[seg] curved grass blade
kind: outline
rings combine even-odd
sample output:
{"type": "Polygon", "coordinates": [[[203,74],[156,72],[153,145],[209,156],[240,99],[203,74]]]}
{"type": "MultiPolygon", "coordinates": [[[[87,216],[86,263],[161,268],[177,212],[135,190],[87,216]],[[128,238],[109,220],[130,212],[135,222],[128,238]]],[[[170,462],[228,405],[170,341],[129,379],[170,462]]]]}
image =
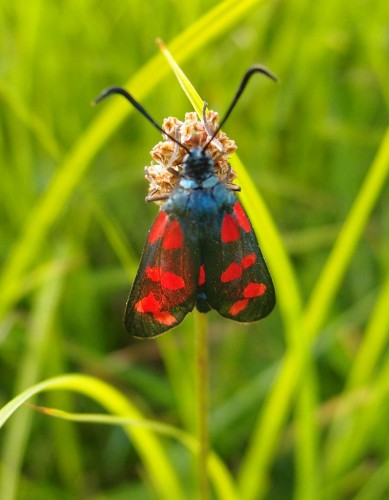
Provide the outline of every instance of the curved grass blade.
{"type": "MultiPolygon", "coordinates": [[[[82,375],[74,375],[70,374],[49,379],[33,386],[21,393],[7,404],[0,411],[0,428],[21,405],[34,395],[44,391],[63,390],[68,390],[79,393],[89,397],[104,407],[107,411],[116,415],[138,420],[143,418],[138,408],[113,387],[93,377],[82,375]]],[[[177,476],[158,438],[149,430],[145,428],[135,428],[127,424],[123,429],[131,440],[139,455],[149,475],[151,482],[161,498],[181,500],[184,496],[177,476]]]]}
{"type": "MultiPolygon", "coordinates": [[[[179,442],[189,450],[194,455],[199,455],[199,443],[194,437],[178,428],[174,426],[151,420],[122,417],[100,414],[87,414],[73,413],[53,408],[41,407],[34,405],[29,405],[31,408],[41,412],[46,415],[75,422],[121,426],[127,426],[146,429],[158,434],[172,438],[179,442]]],[[[220,458],[214,451],[209,453],[207,466],[209,471],[209,474],[218,497],[228,500],[238,500],[238,495],[232,477],[225,465],[220,458]]]]}

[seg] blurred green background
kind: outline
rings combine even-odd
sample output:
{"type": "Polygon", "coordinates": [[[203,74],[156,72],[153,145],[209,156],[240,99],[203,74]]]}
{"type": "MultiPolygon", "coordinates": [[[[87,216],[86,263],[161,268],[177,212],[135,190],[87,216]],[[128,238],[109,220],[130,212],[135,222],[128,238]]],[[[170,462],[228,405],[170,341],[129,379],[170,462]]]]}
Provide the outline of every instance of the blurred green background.
{"type": "MultiPolygon", "coordinates": [[[[278,85],[254,78],[224,129],[237,143],[239,156],[265,201],[286,251],[280,258],[272,240],[250,212],[279,293],[279,305],[268,319],[249,326],[234,324],[210,312],[211,402],[211,443],[236,480],[236,498],[335,498],[381,499],[389,497],[388,371],[389,231],[387,173],[388,156],[389,56],[389,2],[317,0],[199,2],[114,0],[4,2],[0,5],[0,264],[0,406],[33,384],[55,375],[73,372],[94,375],[123,392],[147,417],[193,432],[193,316],[157,341],[140,342],[130,339],[122,324],[124,306],[148,230],[158,207],[143,203],[147,190],[143,167],[150,163],[149,152],[161,135],[125,103],[118,100],[92,107],[89,103],[107,86],[124,83],[160,123],[166,115],[181,118],[191,107],[163,57],[159,54],[154,40],[161,36],[210,108],[223,114],[245,70],[253,63],[264,64],[281,78],[278,85]]],[[[62,422],[22,408],[10,418],[0,433],[2,499],[158,498],[141,460],[121,428],[62,422]]],[[[161,440],[187,499],[193,496],[192,460],[185,448],[174,440],[161,440]]],[[[54,392],[38,397],[36,403],[77,412],[100,412],[101,407],[84,397],[65,392],[54,392]]]]}

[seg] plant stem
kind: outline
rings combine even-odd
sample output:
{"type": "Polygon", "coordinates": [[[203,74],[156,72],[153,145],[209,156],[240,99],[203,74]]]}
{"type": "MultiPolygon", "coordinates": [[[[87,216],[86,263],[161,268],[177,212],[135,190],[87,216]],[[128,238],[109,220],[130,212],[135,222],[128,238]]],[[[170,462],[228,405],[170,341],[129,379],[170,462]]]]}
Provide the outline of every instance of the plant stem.
{"type": "Polygon", "coordinates": [[[195,369],[196,391],[197,427],[197,433],[199,445],[198,462],[198,476],[199,498],[202,500],[208,500],[209,496],[209,487],[207,467],[207,463],[209,447],[208,410],[208,378],[209,374],[208,345],[208,327],[207,316],[196,311],[195,318],[195,369]]]}

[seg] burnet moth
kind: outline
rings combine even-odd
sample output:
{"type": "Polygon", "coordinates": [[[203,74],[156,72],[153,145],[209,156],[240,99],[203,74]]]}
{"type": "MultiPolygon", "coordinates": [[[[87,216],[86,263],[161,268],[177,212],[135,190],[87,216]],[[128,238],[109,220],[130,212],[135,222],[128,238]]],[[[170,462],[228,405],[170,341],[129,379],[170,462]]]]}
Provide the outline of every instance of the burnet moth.
{"type": "Polygon", "coordinates": [[[127,301],[124,320],[125,327],[131,335],[137,338],[148,338],[157,336],[178,325],[195,306],[202,314],[213,308],[226,318],[241,322],[254,322],[268,315],[276,304],[273,283],[248,216],[234,193],[239,187],[231,182],[234,177],[225,155],[236,147],[221,130],[252,75],[259,72],[276,81],[275,76],[262,66],[252,66],[245,74],[227,111],[218,125],[218,114],[204,108],[202,122],[196,120],[193,113],[188,113],[190,125],[171,118],[166,120],[163,126],[158,125],[143,107],[122,87],[112,87],[102,92],[95,103],[112,94],[121,94],[162,133],[166,141],[157,145],[160,149],[154,155],[165,156],[164,171],[171,173],[170,189],[161,190],[155,181],[146,200],[163,203],[149,232],[138,271],[127,301]],[[217,164],[227,165],[223,175],[217,164]]]}

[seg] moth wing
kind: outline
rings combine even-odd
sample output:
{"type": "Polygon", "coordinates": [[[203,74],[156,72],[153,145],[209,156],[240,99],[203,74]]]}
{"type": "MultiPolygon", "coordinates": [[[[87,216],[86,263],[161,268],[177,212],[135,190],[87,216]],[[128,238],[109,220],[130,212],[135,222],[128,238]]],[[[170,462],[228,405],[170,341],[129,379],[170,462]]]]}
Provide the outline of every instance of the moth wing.
{"type": "Polygon", "coordinates": [[[217,227],[218,234],[204,240],[203,244],[204,252],[205,286],[206,294],[209,305],[223,316],[239,322],[254,322],[268,315],[275,306],[275,292],[271,277],[261,252],[254,232],[251,223],[240,202],[236,200],[232,208],[231,213],[225,212],[221,214],[220,223],[217,227]]]}
{"type": "Polygon", "coordinates": [[[143,252],[139,268],[127,301],[124,320],[125,327],[132,336],[139,338],[155,337],[178,325],[193,308],[195,304],[200,265],[200,258],[199,249],[192,240],[186,239],[184,229],[178,218],[168,214],[161,209],[149,233],[143,252]]]}

